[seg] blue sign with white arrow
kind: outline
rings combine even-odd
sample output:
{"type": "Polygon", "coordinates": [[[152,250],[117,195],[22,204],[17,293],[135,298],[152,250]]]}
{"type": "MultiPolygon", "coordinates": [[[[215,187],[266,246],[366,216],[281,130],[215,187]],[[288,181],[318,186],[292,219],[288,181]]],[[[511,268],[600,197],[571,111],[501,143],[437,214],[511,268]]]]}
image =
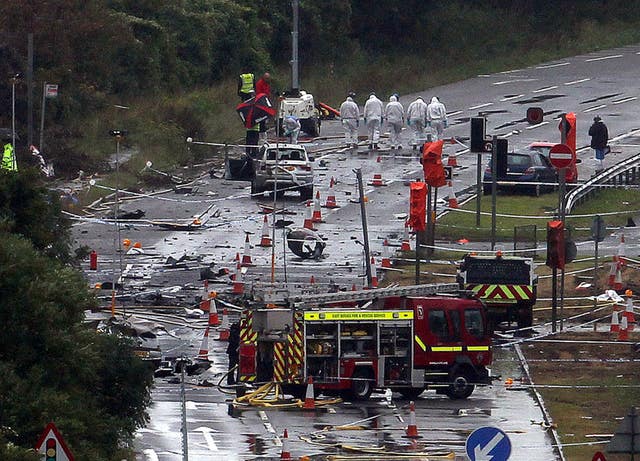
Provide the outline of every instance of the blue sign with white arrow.
{"type": "Polygon", "coordinates": [[[486,427],[481,427],[473,431],[467,438],[465,447],[467,454],[472,461],[506,461],[510,457],[511,451],[511,443],[505,432],[497,428],[488,426],[486,427]]]}

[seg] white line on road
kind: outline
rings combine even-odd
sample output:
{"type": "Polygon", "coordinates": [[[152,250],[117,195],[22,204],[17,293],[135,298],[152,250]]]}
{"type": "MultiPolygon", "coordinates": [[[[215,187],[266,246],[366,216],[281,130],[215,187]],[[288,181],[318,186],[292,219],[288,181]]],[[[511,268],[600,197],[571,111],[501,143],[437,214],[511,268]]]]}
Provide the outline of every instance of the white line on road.
{"type": "Polygon", "coordinates": [[[148,461],[159,461],[159,459],[156,453],[153,449],[146,449],[142,451],[148,461]]]}
{"type": "Polygon", "coordinates": [[[547,91],[558,88],[557,84],[553,86],[550,86],[541,88],[536,90],[533,90],[532,93],[539,93],[547,91]]]}
{"type": "Polygon", "coordinates": [[[204,438],[208,448],[210,451],[217,452],[219,451],[217,446],[211,434],[216,431],[210,428],[206,427],[202,426],[204,427],[199,427],[194,431],[197,432],[202,432],[202,434],[204,438]]]}
{"type": "Polygon", "coordinates": [[[604,104],[601,104],[601,105],[591,107],[583,111],[585,113],[591,112],[599,109],[604,108],[608,105],[604,104]]]}
{"type": "Polygon", "coordinates": [[[500,100],[500,102],[503,102],[519,98],[524,96],[524,94],[519,94],[517,95],[505,97],[500,100]]]}
{"type": "Polygon", "coordinates": [[[549,123],[547,120],[536,125],[525,127],[526,130],[530,130],[538,128],[545,125],[549,123]]]}
{"type": "Polygon", "coordinates": [[[568,62],[561,62],[563,63],[559,63],[547,65],[537,66],[536,69],[545,69],[563,66],[569,65],[572,63],[568,62]]]}
{"type": "Polygon", "coordinates": [[[461,114],[464,111],[460,110],[457,110],[459,111],[450,112],[452,113],[447,113],[447,117],[450,117],[461,114]]]}
{"type": "Polygon", "coordinates": [[[531,78],[519,78],[517,79],[508,80],[504,81],[500,81],[492,83],[494,85],[502,85],[512,83],[516,83],[529,82],[538,80],[539,79],[531,78]]]}
{"type": "Polygon", "coordinates": [[[637,99],[637,97],[627,97],[629,98],[625,98],[617,100],[613,100],[612,103],[613,104],[615,105],[620,104],[627,102],[632,101],[637,99]]]}
{"type": "Polygon", "coordinates": [[[522,71],[522,69],[512,69],[514,70],[501,71],[500,74],[506,74],[518,72],[522,71]]]}
{"type": "Polygon", "coordinates": [[[590,78],[584,78],[580,79],[568,82],[566,82],[563,84],[568,86],[584,82],[589,81],[592,79],[590,78]]]}
{"type": "Polygon", "coordinates": [[[611,55],[594,58],[586,59],[585,62],[591,62],[605,60],[619,58],[624,56],[621,54],[617,54],[619,55],[611,55]]]}
{"type": "Polygon", "coordinates": [[[488,103],[480,104],[475,106],[469,107],[468,110],[473,110],[484,107],[490,106],[494,104],[495,103],[490,102],[488,103]]]}

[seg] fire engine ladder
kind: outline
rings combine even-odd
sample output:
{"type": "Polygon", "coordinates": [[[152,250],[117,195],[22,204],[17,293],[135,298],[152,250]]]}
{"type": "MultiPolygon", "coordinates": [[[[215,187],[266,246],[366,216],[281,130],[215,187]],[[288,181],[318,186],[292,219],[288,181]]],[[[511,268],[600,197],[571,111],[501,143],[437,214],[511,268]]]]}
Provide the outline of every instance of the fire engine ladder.
{"type": "Polygon", "coordinates": [[[303,305],[307,306],[340,302],[359,301],[366,301],[379,298],[397,297],[428,296],[444,293],[452,293],[460,291],[457,283],[437,283],[435,284],[428,284],[405,286],[380,288],[358,291],[317,294],[311,294],[289,295],[287,298],[290,306],[295,307],[299,305],[303,305]]]}

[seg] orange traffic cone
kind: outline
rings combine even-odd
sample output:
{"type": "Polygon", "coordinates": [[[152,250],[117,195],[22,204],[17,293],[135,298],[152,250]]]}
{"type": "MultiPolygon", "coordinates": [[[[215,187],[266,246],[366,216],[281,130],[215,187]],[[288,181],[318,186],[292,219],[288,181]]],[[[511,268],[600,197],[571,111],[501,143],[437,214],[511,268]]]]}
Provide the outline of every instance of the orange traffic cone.
{"type": "Polygon", "coordinates": [[[209,290],[208,287],[208,280],[204,280],[203,289],[203,290],[199,307],[203,312],[209,312],[210,310],[209,290]]]}
{"type": "Polygon", "coordinates": [[[245,240],[244,252],[242,258],[241,264],[243,267],[252,266],[253,264],[251,256],[250,243],[249,239],[249,235],[247,232],[245,240]]]}
{"type": "Polygon", "coordinates": [[[209,349],[208,345],[209,333],[209,328],[208,326],[205,330],[204,334],[198,354],[197,358],[201,360],[208,360],[209,349]]]}
{"type": "Polygon", "coordinates": [[[357,291],[357,287],[356,287],[355,283],[353,283],[351,289],[351,291],[357,291]]]}
{"type": "Polygon", "coordinates": [[[455,153],[451,153],[453,154],[449,154],[447,160],[447,166],[456,167],[458,167],[459,166],[457,162],[457,157],[455,153]]]}
{"type": "Polygon", "coordinates": [[[310,230],[315,230],[315,229],[311,213],[311,208],[308,204],[307,206],[307,210],[306,215],[304,222],[303,227],[310,230]]]}
{"type": "Polygon", "coordinates": [[[389,244],[387,239],[385,238],[383,242],[383,247],[381,265],[382,268],[388,268],[392,267],[389,255],[389,244]]]}
{"type": "Polygon", "coordinates": [[[304,404],[303,405],[303,409],[310,410],[315,410],[315,404],[313,384],[313,378],[309,377],[308,379],[306,391],[304,404]]]}
{"type": "Polygon", "coordinates": [[[621,264],[619,261],[616,265],[616,272],[613,286],[614,290],[619,291],[623,289],[623,284],[621,268],[621,264]]]}
{"type": "Polygon", "coordinates": [[[460,208],[459,207],[457,199],[452,185],[452,181],[448,181],[448,204],[449,208],[456,209],[460,208]]]}
{"type": "Polygon", "coordinates": [[[290,460],[292,459],[289,447],[288,433],[287,429],[285,429],[283,434],[282,443],[282,448],[280,458],[280,460],[290,460]]]}
{"type": "Polygon", "coordinates": [[[409,424],[406,430],[406,437],[412,438],[416,438],[420,437],[418,433],[416,422],[415,409],[415,405],[414,401],[410,401],[410,413],[409,424]]]}
{"type": "Polygon", "coordinates": [[[242,275],[241,266],[240,262],[236,262],[236,272],[234,277],[233,286],[233,291],[231,291],[235,294],[243,294],[244,292],[244,283],[242,279],[242,275]]]}
{"type": "Polygon", "coordinates": [[[626,302],[626,307],[623,316],[627,319],[629,331],[633,331],[635,320],[633,301],[632,297],[633,293],[631,290],[625,290],[625,296],[627,297],[626,302]]]}
{"type": "Polygon", "coordinates": [[[223,311],[222,316],[222,320],[219,331],[219,336],[217,339],[220,341],[227,341],[229,340],[230,330],[229,324],[228,313],[226,308],[224,308],[223,311]]]}
{"type": "MultiPolygon", "coordinates": [[[[382,177],[382,172],[380,171],[377,173],[374,173],[373,180],[369,184],[375,187],[384,186],[386,185],[382,177]]],[[[382,157],[378,156],[376,161],[379,165],[379,170],[380,170],[382,169],[381,158],[382,157]]]]}
{"type": "Polygon", "coordinates": [[[371,260],[371,288],[377,288],[378,286],[378,281],[376,263],[375,259],[372,255],[371,260]]]}
{"type": "Polygon", "coordinates": [[[336,200],[335,193],[333,190],[334,180],[333,176],[330,182],[328,195],[327,196],[325,204],[325,208],[331,208],[329,209],[337,208],[339,207],[336,200]]]}
{"type": "Polygon", "coordinates": [[[616,333],[620,331],[619,317],[618,313],[615,309],[612,313],[612,315],[610,327],[610,332],[614,332],[616,333]]]}
{"type": "Polygon", "coordinates": [[[409,236],[409,226],[407,222],[405,222],[403,239],[401,245],[401,251],[409,251],[411,250],[409,236]]]}
{"type": "Polygon", "coordinates": [[[610,263],[610,271],[608,277],[608,285],[609,287],[613,287],[614,285],[617,269],[616,257],[614,255],[613,260],[613,261],[614,262],[610,263]]]}
{"type": "Polygon", "coordinates": [[[270,247],[272,246],[272,242],[269,231],[268,220],[267,215],[265,215],[263,221],[263,223],[261,235],[261,240],[259,246],[264,247],[270,247]]]}
{"type": "Polygon", "coordinates": [[[626,341],[629,339],[628,330],[628,323],[626,317],[623,316],[620,323],[620,328],[618,333],[618,337],[617,339],[621,341],[626,341]]]}
{"type": "Polygon", "coordinates": [[[209,293],[210,299],[209,308],[210,306],[208,324],[210,326],[216,326],[220,325],[220,320],[219,315],[217,309],[217,305],[215,299],[217,293],[213,292],[209,293]]]}
{"type": "Polygon", "coordinates": [[[314,223],[318,223],[323,222],[321,212],[320,198],[320,194],[319,191],[316,191],[316,196],[314,202],[314,207],[312,217],[312,222],[314,223]]]}

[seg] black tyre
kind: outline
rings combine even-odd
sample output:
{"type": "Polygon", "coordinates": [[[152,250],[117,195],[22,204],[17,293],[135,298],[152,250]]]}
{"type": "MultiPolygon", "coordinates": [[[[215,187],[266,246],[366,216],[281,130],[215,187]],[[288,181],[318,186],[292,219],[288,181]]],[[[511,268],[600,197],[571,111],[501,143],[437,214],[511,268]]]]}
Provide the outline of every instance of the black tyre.
{"type": "Polygon", "coordinates": [[[524,307],[519,309],[518,314],[518,318],[517,322],[518,328],[527,328],[532,326],[533,322],[533,315],[532,308],[528,307],[524,307]]]}
{"type": "Polygon", "coordinates": [[[352,400],[368,400],[373,390],[373,372],[369,369],[357,369],[354,373],[351,383],[351,388],[349,392],[349,395],[352,400]]]}
{"type": "Polygon", "coordinates": [[[309,187],[301,187],[299,190],[301,199],[304,200],[308,200],[313,199],[313,186],[309,187]]]}
{"type": "Polygon", "coordinates": [[[450,398],[456,400],[468,398],[473,392],[476,386],[472,384],[471,374],[466,369],[461,368],[450,373],[449,380],[450,384],[446,391],[446,395],[450,398]]]}
{"type": "Polygon", "coordinates": [[[257,185],[255,180],[251,182],[251,193],[252,197],[253,197],[262,193],[263,192],[257,185]]]}
{"type": "Polygon", "coordinates": [[[426,389],[422,388],[418,388],[406,387],[407,388],[402,388],[398,389],[398,391],[401,395],[403,399],[410,400],[414,400],[418,398],[424,391],[426,389]]]}

